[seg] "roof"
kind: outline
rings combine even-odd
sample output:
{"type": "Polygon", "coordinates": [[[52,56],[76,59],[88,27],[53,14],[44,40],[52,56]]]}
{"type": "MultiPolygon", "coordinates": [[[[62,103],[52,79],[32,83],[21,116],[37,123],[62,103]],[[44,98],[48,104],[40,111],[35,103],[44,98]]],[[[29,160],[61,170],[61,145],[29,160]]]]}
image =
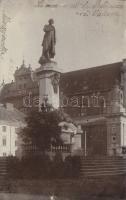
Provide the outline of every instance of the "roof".
{"type": "Polygon", "coordinates": [[[18,70],[16,70],[14,75],[16,76],[20,76],[28,74],[32,74],[31,73],[32,70],[30,66],[28,67],[27,68],[24,62],[24,59],[23,62],[21,66],[19,66],[21,67],[16,69],[18,70]]]}
{"type": "Polygon", "coordinates": [[[117,80],[120,81],[121,77],[120,74],[120,70],[122,66],[122,62],[117,62],[119,63],[114,63],[106,65],[96,67],[85,69],[69,72],[61,74],[60,87],[60,91],[61,91],[65,94],[85,93],[91,91],[96,91],[94,92],[101,90],[111,89],[114,85],[117,80]]]}
{"type": "Polygon", "coordinates": [[[14,110],[9,110],[3,106],[0,106],[0,121],[2,121],[12,123],[24,123],[25,121],[25,114],[19,111],[15,108],[12,109],[14,110]]]}
{"type": "Polygon", "coordinates": [[[33,93],[33,94],[37,92],[38,94],[38,88],[39,90],[38,85],[39,84],[35,81],[31,81],[26,84],[26,88],[25,89],[19,89],[17,88],[16,83],[17,82],[8,83],[4,85],[0,92],[0,97],[1,99],[7,96],[7,97],[11,96],[9,97],[13,96],[17,96],[22,93],[20,92],[23,90],[23,91],[25,90],[28,94],[31,90],[33,93]]]}
{"type": "Polygon", "coordinates": [[[16,90],[16,86],[15,82],[11,82],[13,83],[8,83],[3,85],[0,92],[0,99],[3,98],[7,93],[7,95],[11,92],[15,91],[16,90]]]}

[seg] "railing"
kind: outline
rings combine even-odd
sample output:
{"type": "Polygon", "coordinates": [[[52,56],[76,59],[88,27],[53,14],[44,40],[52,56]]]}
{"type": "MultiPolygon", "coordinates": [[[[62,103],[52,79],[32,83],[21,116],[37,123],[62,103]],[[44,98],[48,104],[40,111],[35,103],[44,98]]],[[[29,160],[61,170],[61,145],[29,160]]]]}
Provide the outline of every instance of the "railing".
{"type": "MultiPolygon", "coordinates": [[[[69,144],[64,144],[66,145],[61,145],[57,146],[51,145],[49,149],[46,151],[51,152],[57,152],[66,153],[70,153],[71,151],[71,145],[69,144]]],[[[25,155],[26,154],[30,154],[28,153],[33,154],[31,153],[35,154],[42,152],[36,147],[36,146],[32,144],[27,144],[29,145],[23,145],[22,147],[25,155]]]]}
{"type": "Polygon", "coordinates": [[[56,152],[69,153],[71,152],[71,145],[69,144],[64,144],[66,145],[55,146],[51,145],[50,151],[52,152],[56,152]]]}

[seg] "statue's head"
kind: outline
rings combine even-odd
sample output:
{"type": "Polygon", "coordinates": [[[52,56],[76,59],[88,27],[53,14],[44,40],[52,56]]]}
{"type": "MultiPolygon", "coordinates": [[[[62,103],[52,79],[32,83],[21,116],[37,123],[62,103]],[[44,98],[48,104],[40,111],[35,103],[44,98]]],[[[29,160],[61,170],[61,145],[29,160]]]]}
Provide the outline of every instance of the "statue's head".
{"type": "Polygon", "coordinates": [[[49,19],[49,21],[48,21],[50,25],[54,24],[54,20],[53,19],[49,19]]]}

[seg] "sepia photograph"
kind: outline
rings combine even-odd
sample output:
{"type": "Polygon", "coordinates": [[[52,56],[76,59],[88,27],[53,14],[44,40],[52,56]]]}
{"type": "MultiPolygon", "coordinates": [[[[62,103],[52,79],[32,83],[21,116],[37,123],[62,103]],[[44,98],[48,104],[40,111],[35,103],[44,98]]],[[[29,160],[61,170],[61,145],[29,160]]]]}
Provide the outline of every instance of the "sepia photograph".
{"type": "Polygon", "coordinates": [[[0,200],[117,200],[126,199],[126,0],[0,0],[0,200]]]}

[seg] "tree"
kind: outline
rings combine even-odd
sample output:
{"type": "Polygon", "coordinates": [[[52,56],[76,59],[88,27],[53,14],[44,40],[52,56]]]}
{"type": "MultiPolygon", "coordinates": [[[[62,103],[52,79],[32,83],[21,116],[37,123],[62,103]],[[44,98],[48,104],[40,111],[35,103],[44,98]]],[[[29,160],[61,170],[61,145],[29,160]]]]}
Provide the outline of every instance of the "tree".
{"type": "Polygon", "coordinates": [[[58,125],[63,119],[64,115],[66,117],[62,112],[57,110],[45,112],[40,112],[35,110],[31,110],[26,117],[26,122],[27,126],[22,129],[19,133],[25,144],[30,144],[28,143],[35,145],[38,149],[44,153],[45,151],[49,149],[51,144],[59,145],[62,144],[61,138],[60,137],[61,129],[58,125]]]}

